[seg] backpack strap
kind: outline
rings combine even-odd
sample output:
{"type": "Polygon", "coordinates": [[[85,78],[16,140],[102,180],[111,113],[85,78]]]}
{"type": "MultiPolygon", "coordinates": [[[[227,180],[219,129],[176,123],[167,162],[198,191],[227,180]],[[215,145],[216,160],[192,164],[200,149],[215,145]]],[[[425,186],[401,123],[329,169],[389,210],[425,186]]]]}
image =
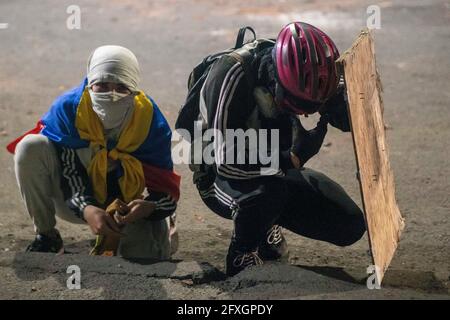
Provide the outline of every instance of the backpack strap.
{"type": "Polygon", "coordinates": [[[253,40],[250,41],[252,41],[256,40],[256,34],[253,28],[249,26],[247,26],[239,29],[234,48],[235,49],[241,48],[244,44],[245,34],[247,30],[251,31],[253,35],[253,40]]]}
{"type": "Polygon", "coordinates": [[[245,48],[241,48],[239,49],[234,51],[229,54],[231,56],[241,63],[249,88],[252,88],[254,85],[254,76],[252,75],[251,64],[253,58],[253,54],[248,50],[245,48]]]}

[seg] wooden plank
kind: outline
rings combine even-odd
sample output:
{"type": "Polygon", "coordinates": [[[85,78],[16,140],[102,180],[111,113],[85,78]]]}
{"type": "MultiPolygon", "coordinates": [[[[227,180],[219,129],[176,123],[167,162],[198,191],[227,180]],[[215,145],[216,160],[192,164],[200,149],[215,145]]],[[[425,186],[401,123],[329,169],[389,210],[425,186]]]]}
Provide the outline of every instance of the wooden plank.
{"type": "Polygon", "coordinates": [[[383,118],[383,103],[381,95],[382,88],[376,65],[373,37],[368,30],[363,30],[351,48],[344,53],[336,63],[339,69],[344,75],[348,97],[348,107],[361,192],[373,263],[377,268],[377,279],[380,284],[396,250],[404,225],[404,221],[399,210],[395,196],[395,188],[393,174],[390,165],[383,118]]]}

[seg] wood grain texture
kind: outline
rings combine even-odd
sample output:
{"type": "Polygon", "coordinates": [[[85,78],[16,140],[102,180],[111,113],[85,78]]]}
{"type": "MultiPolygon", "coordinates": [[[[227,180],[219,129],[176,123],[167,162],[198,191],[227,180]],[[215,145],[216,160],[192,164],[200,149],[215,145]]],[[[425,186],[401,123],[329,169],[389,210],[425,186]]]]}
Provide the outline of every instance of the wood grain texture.
{"type": "Polygon", "coordinates": [[[359,36],[350,49],[345,52],[336,63],[339,69],[344,75],[348,97],[348,110],[351,123],[353,139],[365,216],[373,262],[377,269],[377,278],[380,283],[395,253],[404,225],[404,221],[399,210],[396,200],[393,173],[390,165],[383,118],[383,103],[381,95],[382,89],[380,80],[376,65],[373,36],[366,29],[359,36]]]}

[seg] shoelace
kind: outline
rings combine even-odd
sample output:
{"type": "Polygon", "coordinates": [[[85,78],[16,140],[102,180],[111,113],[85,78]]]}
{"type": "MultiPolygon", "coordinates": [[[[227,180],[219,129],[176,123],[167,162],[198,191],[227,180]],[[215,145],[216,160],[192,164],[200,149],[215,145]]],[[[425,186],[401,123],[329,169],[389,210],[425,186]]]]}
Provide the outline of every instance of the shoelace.
{"type": "Polygon", "coordinates": [[[275,225],[269,230],[268,234],[267,241],[268,244],[272,244],[276,245],[280,243],[282,241],[282,237],[281,228],[279,225],[275,225]]]}
{"type": "Polygon", "coordinates": [[[255,252],[243,253],[238,255],[233,261],[233,265],[236,267],[244,267],[244,268],[255,265],[261,265],[264,263],[263,262],[258,255],[256,251],[255,252]]]}

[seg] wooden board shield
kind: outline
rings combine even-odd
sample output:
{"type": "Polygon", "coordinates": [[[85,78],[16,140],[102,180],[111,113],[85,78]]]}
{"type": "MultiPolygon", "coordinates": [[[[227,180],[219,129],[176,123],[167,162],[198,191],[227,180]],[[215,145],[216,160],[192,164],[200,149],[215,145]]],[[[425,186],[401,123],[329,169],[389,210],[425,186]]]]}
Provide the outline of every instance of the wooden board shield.
{"type": "Polygon", "coordinates": [[[376,267],[376,274],[379,285],[392,259],[398,244],[401,233],[404,227],[404,222],[396,202],[393,174],[390,165],[383,118],[383,103],[381,95],[382,88],[376,65],[373,37],[368,30],[363,30],[351,48],[342,55],[336,63],[339,69],[344,76],[348,97],[348,109],[351,126],[364,212],[365,216],[373,262],[376,267]]]}

